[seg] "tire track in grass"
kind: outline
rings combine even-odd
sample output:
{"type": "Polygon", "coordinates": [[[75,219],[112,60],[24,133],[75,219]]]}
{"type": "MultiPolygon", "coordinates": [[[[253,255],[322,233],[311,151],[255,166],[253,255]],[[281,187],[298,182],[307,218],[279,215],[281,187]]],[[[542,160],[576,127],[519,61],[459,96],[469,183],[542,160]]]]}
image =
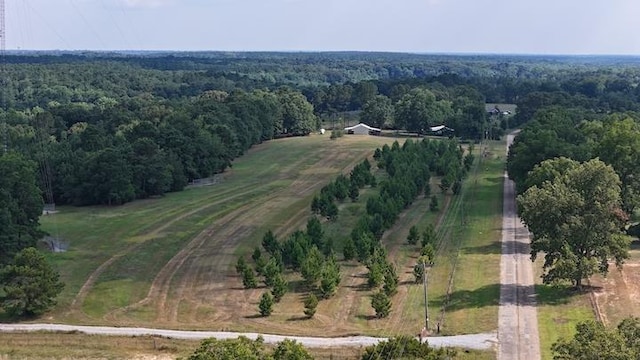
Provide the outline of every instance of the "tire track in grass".
{"type": "MultiPolygon", "coordinates": [[[[112,256],[92,272],[83,285],[74,299],[71,305],[71,310],[81,310],[82,304],[100,276],[115,262],[121,258],[135,251],[146,242],[142,241],[131,245],[122,251],[112,256]]],[[[245,195],[251,192],[251,190],[236,194],[230,198],[226,198],[210,203],[201,206],[180,215],[166,222],[162,225],[149,232],[144,233],[138,236],[143,236],[151,238],[160,234],[172,225],[196,213],[230,200],[230,199],[245,195]]],[[[252,188],[255,190],[255,185],[247,185],[241,189],[252,188]]],[[[228,192],[236,191],[238,189],[227,191],[228,192]]],[[[205,203],[208,199],[200,201],[205,203]]],[[[216,198],[220,194],[215,194],[216,198]]]]}
{"type": "MultiPolygon", "coordinates": [[[[190,244],[188,251],[181,253],[178,262],[172,268],[170,275],[160,291],[160,300],[156,309],[159,321],[167,321],[174,322],[178,321],[179,306],[181,301],[197,304],[197,293],[196,285],[204,276],[204,283],[197,288],[211,288],[211,283],[216,291],[224,289],[226,283],[225,278],[232,274],[227,274],[232,264],[231,258],[242,239],[247,237],[255,228],[259,227],[255,220],[264,218],[264,214],[269,212],[269,205],[278,198],[287,198],[289,194],[300,196],[305,188],[307,192],[321,184],[322,180],[313,180],[314,174],[309,174],[303,177],[297,176],[291,185],[271,194],[266,198],[257,198],[252,202],[229,215],[198,236],[198,240],[190,244]],[[201,252],[207,240],[213,240],[211,244],[206,244],[205,248],[212,248],[216,249],[217,260],[210,260],[213,264],[205,276],[202,275],[204,267],[198,263],[197,252],[201,252]],[[179,270],[184,273],[176,288],[172,290],[171,284],[179,270]],[[186,259],[196,257],[183,268],[186,259]],[[172,292],[172,299],[167,303],[168,294],[172,292]],[[163,314],[169,314],[168,318],[163,314]]],[[[288,175],[277,180],[285,180],[305,160],[302,159],[282,170],[281,174],[288,175]]],[[[320,161],[310,166],[314,167],[334,162],[333,158],[320,157],[320,161]]],[[[194,319],[198,306],[191,306],[194,310],[189,318],[194,319]]],[[[320,151],[316,151],[315,155],[320,155],[320,151]]],[[[200,257],[207,257],[206,253],[200,257]]]]}
{"type": "MultiPolygon", "coordinates": [[[[233,289],[239,285],[231,285],[229,279],[235,277],[229,270],[233,265],[228,256],[218,256],[216,260],[210,261],[216,265],[207,268],[200,266],[196,260],[189,262],[182,271],[180,283],[172,296],[175,300],[165,311],[171,313],[169,321],[174,322],[179,320],[179,303],[183,301],[190,304],[191,311],[186,317],[189,322],[197,322],[198,307],[215,308],[215,321],[229,321],[233,315],[238,315],[230,310],[237,307],[239,301],[245,304],[249,302],[255,302],[261,291],[243,291],[241,295],[233,289]],[[227,274],[216,278],[216,274],[227,274]],[[231,309],[224,312],[220,309],[231,309]],[[237,297],[244,296],[243,300],[237,297]]],[[[226,243],[219,244],[220,239],[211,244],[202,244],[205,248],[196,250],[203,253],[201,257],[207,257],[207,249],[215,248],[218,250],[223,249],[222,254],[233,255],[242,238],[246,238],[255,229],[263,227],[264,223],[255,223],[259,219],[263,219],[270,213],[273,206],[272,202],[281,199],[285,202],[289,201],[295,203],[310,196],[329,180],[326,176],[319,176],[316,172],[307,170],[330,168],[342,163],[354,154],[347,155],[340,151],[335,151],[325,156],[319,156],[317,161],[301,171],[302,175],[295,176],[292,184],[273,195],[275,199],[268,200],[246,212],[244,216],[228,224],[229,228],[224,227],[216,233],[216,237],[231,240],[232,247],[226,243]],[[238,224],[244,224],[244,231],[238,235],[238,224]]],[[[273,232],[280,237],[285,236],[304,225],[309,214],[308,204],[305,204],[273,232]]],[[[359,163],[370,151],[361,151],[355,154],[355,159],[335,170],[343,173],[349,171],[359,163]]],[[[193,257],[197,258],[198,253],[192,253],[193,257]]],[[[292,171],[282,171],[287,174],[292,171]]]]}

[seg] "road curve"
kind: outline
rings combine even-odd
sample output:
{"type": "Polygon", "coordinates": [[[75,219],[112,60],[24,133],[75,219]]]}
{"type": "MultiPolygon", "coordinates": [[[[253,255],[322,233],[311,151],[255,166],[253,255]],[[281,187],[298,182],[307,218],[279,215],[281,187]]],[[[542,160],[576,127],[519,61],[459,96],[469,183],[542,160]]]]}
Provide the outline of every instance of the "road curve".
{"type": "MultiPolygon", "coordinates": [[[[54,324],[0,324],[0,332],[35,332],[40,331],[63,332],[79,332],[92,335],[123,336],[157,336],[176,339],[195,340],[200,340],[208,338],[227,339],[243,336],[254,339],[261,335],[266,343],[273,344],[288,339],[293,339],[307,347],[314,348],[343,347],[366,347],[387,339],[364,336],[355,336],[331,338],[292,336],[249,333],[202,331],[189,331],[130,327],[83,326],[76,325],[54,324]]],[[[436,347],[456,347],[480,350],[487,350],[495,348],[497,337],[495,333],[476,334],[453,336],[429,337],[427,340],[430,345],[436,347]]]]}
{"type": "MultiPolygon", "coordinates": [[[[503,209],[502,242],[502,252],[500,268],[500,276],[501,280],[498,333],[498,360],[536,360],[541,358],[534,283],[533,267],[530,258],[529,233],[516,214],[515,195],[515,183],[510,180],[505,171],[504,180],[503,209]]],[[[513,141],[515,132],[507,136],[507,150],[513,141]]]]}

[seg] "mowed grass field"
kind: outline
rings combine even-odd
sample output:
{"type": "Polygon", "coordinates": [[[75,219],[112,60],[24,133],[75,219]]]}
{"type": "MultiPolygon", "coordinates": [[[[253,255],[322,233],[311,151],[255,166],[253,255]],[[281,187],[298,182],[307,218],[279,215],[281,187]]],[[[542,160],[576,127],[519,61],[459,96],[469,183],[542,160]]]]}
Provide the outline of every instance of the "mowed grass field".
{"type": "MultiPolygon", "coordinates": [[[[335,336],[353,334],[380,335],[417,334],[424,323],[423,286],[414,283],[412,273],[420,248],[405,244],[409,228],[415,224],[421,231],[429,223],[438,225],[437,259],[429,272],[429,300],[431,327],[434,333],[439,322],[442,335],[494,331],[497,327],[502,179],[505,158],[503,143],[493,142],[475,149],[476,161],[460,195],[441,194],[438,178],[432,178],[431,191],[439,197],[439,212],[429,212],[429,198],[420,197],[401,215],[395,226],[385,233],[383,240],[401,278],[398,294],[394,295],[391,315],[385,319],[376,319],[370,304],[371,291],[365,287],[367,268],[355,262],[342,262],[342,282],[336,296],[320,303],[316,316],[310,320],[304,319],[302,300],[306,294],[299,275],[289,273],[290,292],[274,308],[273,315],[267,318],[257,316],[257,303],[265,288],[245,290],[233,267],[239,255],[250,256],[252,249],[259,244],[265,231],[271,229],[281,238],[306,224],[311,198],[324,185],[373,153],[376,147],[393,142],[394,138],[347,136],[332,142],[326,135],[272,141],[255,147],[236,162],[220,183],[168,195],[162,198],[134,202],[120,207],[62,208],[60,213],[41,218],[45,230],[70,242],[69,252],[49,255],[67,284],[56,309],[47,316],[47,321],[89,324],[127,325],[154,327],[272,332],[295,335],[335,336]]],[[[365,188],[357,203],[341,203],[338,221],[324,224],[325,234],[337,244],[349,234],[354,222],[364,211],[364,202],[378,190],[365,188]]]]}
{"type": "Polygon", "coordinates": [[[160,198],[133,202],[119,207],[63,207],[58,214],[43,216],[41,222],[45,230],[69,243],[69,252],[49,255],[67,285],[59,298],[59,305],[47,320],[74,323],[145,324],[210,328],[213,322],[223,328],[224,319],[237,313],[235,309],[242,301],[240,292],[226,291],[227,296],[211,299],[210,295],[220,295],[219,285],[226,284],[238,255],[247,252],[257,245],[267,228],[285,234],[304,226],[310,213],[309,206],[312,195],[339,173],[346,171],[372,153],[375,148],[394,141],[390,138],[376,137],[345,137],[333,142],[327,135],[277,140],[258,145],[236,161],[219,184],[189,189],[160,198]]]}

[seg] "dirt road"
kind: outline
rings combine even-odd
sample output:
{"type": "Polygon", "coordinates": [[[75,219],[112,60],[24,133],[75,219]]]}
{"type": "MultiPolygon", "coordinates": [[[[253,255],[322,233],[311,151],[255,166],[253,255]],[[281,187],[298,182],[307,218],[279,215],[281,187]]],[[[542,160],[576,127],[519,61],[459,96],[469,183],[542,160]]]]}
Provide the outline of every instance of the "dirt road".
{"type": "MultiPolygon", "coordinates": [[[[260,334],[254,333],[245,333],[198,331],[187,331],[126,327],[81,326],[57,324],[0,324],[0,332],[27,332],[42,331],[65,332],[75,331],[95,335],[124,336],[159,336],[177,339],[199,340],[213,337],[219,339],[237,338],[242,335],[252,339],[256,338],[260,334]]],[[[387,339],[363,336],[340,337],[336,338],[304,337],[261,334],[266,343],[273,344],[288,339],[293,339],[307,347],[316,348],[339,347],[358,347],[372,345],[387,339]]],[[[497,341],[495,332],[494,333],[477,334],[442,337],[431,337],[427,339],[430,345],[436,347],[456,347],[481,350],[492,349],[497,341]]]]}
{"type": "MultiPolygon", "coordinates": [[[[515,195],[515,185],[505,172],[504,187],[502,240],[502,251],[500,271],[501,280],[498,334],[499,343],[498,350],[498,360],[513,359],[532,360],[541,359],[538,329],[533,267],[530,258],[529,236],[528,232],[516,214],[515,195]]],[[[507,149],[513,141],[514,133],[507,136],[507,149]]]]}

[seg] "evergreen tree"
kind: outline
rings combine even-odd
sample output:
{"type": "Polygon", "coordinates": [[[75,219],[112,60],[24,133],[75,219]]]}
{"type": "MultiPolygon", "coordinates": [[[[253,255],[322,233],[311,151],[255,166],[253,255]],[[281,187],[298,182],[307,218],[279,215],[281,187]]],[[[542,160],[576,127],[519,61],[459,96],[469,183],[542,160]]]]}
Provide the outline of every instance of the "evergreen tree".
{"type": "Polygon", "coordinates": [[[243,275],[246,268],[248,267],[244,259],[244,257],[240,256],[237,261],[235,268],[238,275],[243,275]]]}
{"type": "Polygon", "coordinates": [[[351,237],[347,237],[344,242],[343,247],[343,256],[345,261],[347,261],[351,260],[355,257],[356,253],[356,249],[352,238],[351,237]]]}
{"type": "Polygon", "coordinates": [[[257,274],[263,276],[265,275],[265,269],[267,264],[267,260],[263,257],[259,257],[255,262],[255,269],[257,274]]]}
{"type": "Polygon", "coordinates": [[[422,248],[421,252],[421,256],[425,257],[427,261],[427,264],[431,264],[433,261],[435,257],[435,250],[432,244],[430,243],[429,243],[422,248]]]}
{"type": "Polygon", "coordinates": [[[352,202],[357,202],[357,201],[359,197],[359,190],[358,186],[354,183],[352,182],[350,186],[349,192],[349,196],[352,202]]]}
{"type": "Polygon", "coordinates": [[[59,281],[59,273],[53,269],[42,254],[35,248],[30,247],[22,250],[15,255],[12,263],[0,269],[0,307],[11,316],[29,316],[42,314],[56,304],[56,298],[65,285],[59,281]]]}
{"type": "Polygon", "coordinates": [[[455,181],[452,187],[452,191],[454,195],[458,195],[461,191],[462,187],[462,185],[461,181],[455,181]]]}
{"type": "Polygon", "coordinates": [[[419,234],[417,227],[414,225],[415,226],[411,226],[407,239],[408,244],[412,245],[416,245],[420,237],[419,234]]]}
{"type": "Polygon", "coordinates": [[[274,300],[276,303],[280,302],[281,298],[285,295],[288,290],[288,283],[280,273],[275,279],[273,285],[272,293],[274,300]]]}
{"type": "Polygon", "coordinates": [[[388,263],[384,276],[384,283],[383,290],[388,296],[392,296],[396,294],[399,282],[399,278],[396,271],[394,266],[388,263]]]}
{"type": "Polygon", "coordinates": [[[252,258],[255,263],[258,263],[262,256],[262,254],[259,248],[257,247],[255,247],[253,252],[252,254],[252,258]]]}
{"type": "Polygon", "coordinates": [[[259,305],[259,313],[263,316],[267,316],[271,315],[273,309],[274,301],[274,300],[270,292],[265,292],[261,297],[259,305]]]}
{"type": "Polygon", "coordinates": [[[257,286],[257,281],[253,269],[247,266],[243,269],[242,277],[243,285],[246,289],[250,289],[258,287],[257,286]]]}
{"type": "Polygon", "coordinates": [[[328,261],[326,261],[323,267],[321,280],[320,287],[320,291],[322,295],[325,299],[332,297],[336,292],[338,288],[341,278],[339,265],[334,257],[330,257],[328,261]]]}
{"type": "Polygon", "coordinates": [[[271,230],[270,230],[265,233],[265,234],[262,241],[262,245],[266,252],[273,256],[281,251],[281,247],[277,239],[271,230]]]}
{"type": "Polygon", "coordinates": [[[435,230],[433,224],[428,224],[424,231],[423,231],[421,243],[422,247],[426,246],[428,244],[434,244],[436,239],[436,235],[435,230]]]}
{"type": "Polygon", "coordinates": [[[369,270],[367,277],[367,282],[370,288],[376,288],[381,285],[384,279],[384,274],[383,270],[378,262],[373,262],[368,266],[369,270]]]}
{"type": "Polygon", "coordinates": [[[281,270],[277,263],[277,262],[274,258],[270,258],[265,267],[264,268],[264,281],[265,285],[269,287],[273,287],[275,283],[277,277],[281,274],[281,270]]]}
{"type": "Polygon", "coordinates": [[[317,309],[318,301],[317,297],[312,293],[310,293],[304,302],[304,306],[305,308],[304,313],[307,317],[312,318],[315,314],[317,309]]]}
{"type": "Polygon", "coordinates": [[[314,216],[308,220],[306,228],[306,233],[311,242],[311,244],[316,246],[319,250],[324,248],[324,233],[322,229],[322,226],[319,220],[314,216]]]}
{"type": "Polygon", "coordinates": [[[321,252],[314,246],[309,253],[306,258],[303,262],[301,266],[301,274],[305,281],[307,285],[311,287],[316,285],[316,284],[321,277],[323,264],[323,256],[321,252]]]}
{"type": "Polygon", "coordinates": [[[431,212],[437,212],[439,207],[438,200],[436,196],[437,195],[432,195],[431,198],[429,207],[431,212]]]}
{"type": "Polygon", "coordinates": [[[390,313],[391,309],[391,301],[388,295],[383,291],[379,291],[372,296],[371,300],[371,304],[376,313],[377,318],[383,318],[387,317],[390,313]]]}
{"type": "Polygon", "coordinates": [[[413,270],[413,274],[415,278],[415,282],[416,284],[421,283],[423,282],[424,270],[424,266],[422,262],[418,260],[418,263],[414,266],[413,270]]]}

